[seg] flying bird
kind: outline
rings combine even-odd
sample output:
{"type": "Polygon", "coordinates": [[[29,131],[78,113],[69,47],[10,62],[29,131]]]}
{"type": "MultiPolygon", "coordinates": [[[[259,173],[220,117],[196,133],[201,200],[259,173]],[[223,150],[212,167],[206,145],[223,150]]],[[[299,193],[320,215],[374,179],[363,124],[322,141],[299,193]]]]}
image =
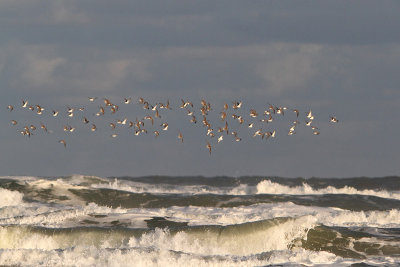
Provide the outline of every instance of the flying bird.
{"type": "Polygon", "coordinates": [[[331,116],[330,118],[330,122],[337,123],[338,123],[338,119],[334,116],[331,116]]]}
{"type": "Polygon", "coordinates": [[[208,141],[206,147],[209,151],[210,156],[211,154],[211,152],[212,148],[210,143],[208,141]]]}
{"type": "Polygon", "coordinates": [[[22,100],[22,107],[25,108],[27,107],[28,103],[28,101],[26,100],[22,100]]]}
{"type": "Polygon", "coordinates": [[[183,144],[183,136],[181,132],[179,132],[178,135],[178,139],[180,139],[183,144]]]}
{"type": "Polygon", "coordinates": [[[59,143],[63,144],[66,149],[66,141],[64,140],[59,140],[59,143]]]}

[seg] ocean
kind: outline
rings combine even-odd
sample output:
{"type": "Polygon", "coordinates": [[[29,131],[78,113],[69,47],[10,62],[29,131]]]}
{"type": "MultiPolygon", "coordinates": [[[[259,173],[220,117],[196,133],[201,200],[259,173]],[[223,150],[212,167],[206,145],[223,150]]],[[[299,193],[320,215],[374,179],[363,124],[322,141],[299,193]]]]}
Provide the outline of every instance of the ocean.
{"type": "Polygon", "coordinates": [[[137,177],[100,177],[75,175],[67,177],[40,177],[14,176],[0,177],[0,265],[11,266],[325,266],[400,266],[400,177],[360,178],[306,178],[252,177],[175,177],[159,176],[137,177]]]}

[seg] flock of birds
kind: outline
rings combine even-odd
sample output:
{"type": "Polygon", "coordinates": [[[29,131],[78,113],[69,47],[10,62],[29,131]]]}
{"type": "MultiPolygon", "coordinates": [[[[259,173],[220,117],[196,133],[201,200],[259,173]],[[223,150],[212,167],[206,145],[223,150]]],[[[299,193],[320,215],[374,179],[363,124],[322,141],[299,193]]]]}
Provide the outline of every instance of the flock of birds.
{"type": "MultiPolygon", "coordinates": [[[[305,112],[305,116],[299,116],[303,113],[296,109],[283,106],[275,106],[268,103],[266,108],[261,113],[252,108],[246,112],[242,106],[242,101],[234,101],[229,106],[226,102],[221,108],[215,107],[212,108],[210,102],[202,99],[198,108],[190,101],[181,99],[178,107],[172,107],[169,100],[163,103],[160,102],[152,104],[141,97],[136,101],[147,113],[144,117],[131,120],[125,117],[117,120],[108,121],[108,127],[113,131],[111,137],[116,138],[119,134],[114,130],[118,127],[124,127],[133,130],[133,134],[137,136],[144,134],[153,134],[156,138],[163,132],[168,131],[169,125],[167,121],[163,120],[164,114],[161,114],[163,110],[168,111],[177,109],[185,112],[188,117],[191,124],[199,124],[203,126],[205,134],[208,138],[205,146],[211,156],[211,154],[214,146],[230,136],[238,143],[242,140],[235,127],[245,127],[249,129],[252,137],[265,140],[276,137],[276,130],[263,130],[264,126],[271,124],[277,117],[290,113],[291,123],[287,132],[288,135],[294,135],[299,124],[304,124],[311,129],[312,135],[320,135],[320,129],[314,125],[314,115],[311,110],[305,112]],[[212,124],[208,114],[214,110],[218,112],[218,122],[212,124]]],[[[51,110],[51,116],[54,117],[66,116],[66,118],[79,117],[81,124],[85,125],[93,132],[99,131],[94,118],[100,118],[108,114],[117,114],[120,109],[119,104],[128,105],[133,103],[131,97],[125,98],[119,103],[112,103],[108,98],[88,97],[88,103],[97,104],[97,112],[89,116],[85,115],[86,107],[66,107],[65,111],[51,110]]],[[[40,122],[40,127],[33,124],[24,125],[18,131],[21,135],[30,137],[36,133],[39,127],[46,133],[51,132],[44,123],[40,122]]],[[[19,108],[31,111],[41,116],[48,110],[40,104],[30,105],[27,100],[22,100],[19,108]]],[[[63,124],[63,131],[68,134],[75,131],[76,127],[69,124],[63,124]]],[[[179,129],[177,133],[177,138],[183,143],[185,138],[179,129]]],[[[330,116],[329,122],[334,123],[338,123],[338,119],[334,116],[330,116]]],[[[57,141],[65,147],[67,147],[66,139],[62,139],[57,141]]],[[[18,121],[13,119],[10,124],[13,126],[19,126],[18,121]]],[[[15,109],[14,105],[8,105],[7,108],[12,113],[15,109]]]]}

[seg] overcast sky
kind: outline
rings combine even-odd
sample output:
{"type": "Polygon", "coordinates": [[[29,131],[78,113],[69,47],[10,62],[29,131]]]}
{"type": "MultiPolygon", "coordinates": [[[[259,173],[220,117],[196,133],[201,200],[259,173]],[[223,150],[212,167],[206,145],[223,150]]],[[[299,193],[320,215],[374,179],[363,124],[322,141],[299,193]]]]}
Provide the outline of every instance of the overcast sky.
{"type": "Polygon", "coordinates": [[[400,1],[394,1],[154,1],[83,1],[1,0],[0,5],[0,141],[0,175],[57,176],[79,174],[106,176],[178,175],[231,176],[252,175],[298,177],[343,177],[400,175],[399,109],[400,105],[400,1]],[[169,99],[175,110],[160,110],[162,117],[154,125],[168,120],[170,128],[156,139],[149,130],[149,135],[134,136],[132,129],[118,128],[119,137],[113,139],[107,123],[126,117],[130,120],[152,114],[137,103],[140,96],[152,104],[169,99]],[[238,100],[244,101],[239,113],[247,119],[242,126],[230,118],[230,130],[237,130],[243,141],[237,142],[227,135],[220,144],[206,136],[198,109],[202,98],[211,103],[210,119],[217,131],[218,116],[223,104],[238,100]],[[289,107],[284,116],[276,117],[276,122],[258,127],[269,131],[276,130],[277,136],[266,141],[252,137],[252,130],[246,128],[251,119],[248,115],[252,107],[262,114],[269,104],[289,107]],[[101,118],[94,115],[105,96],[121,108],[115,115],[107,114],[101,118]],[[74,118],[66,117],[67,107],[85,107],[85,117],[101,126],[94,133],[80,121],[83,115],[76,110],[74,118]],[[178,108],[181,98],[193,101],[199,122],[193,126],[184,111],[178,108]],[[39,127],[42,121],[53,132],[46,134],[39,128],[31,138],[19,134],[23,126],[33,124],[39,127]],[[316,136],[304,124],[305,111],[312,109],[320,135],[316,136]],[[21,99],[45,106],[44,115],[39,115],[21,107],[21,99]],[[288,136],[287,132],[295,115],[289,108],[298,108],[301,112],[296,135],[288,136]],[[67,123],[77,128],[75,132],[67,134],[61,129],[67,123]],[[329,124],[329,115],[335,115],[339,120],[338,124],[329,124]],[[51,117],[51,109],[61,110],[58,118],[51,117]],[[179,130],[185,135],[183,144],[176,138],[179,130]],[[132,104],[123,105],[123,97],[132,97],[132,104]],[[213,145],[211,157],[206,147],[207,141],[213,145]],[[88,101],[88,96],[99,97],[93,104],[88,101]],[[67,149],[57,142],[66,139],[67,149]],[[16,110],[9,112],[6,107],[13,104],[16,110]],[[11,125],[10,120],[18,120],[16,127],[11,125]]]}

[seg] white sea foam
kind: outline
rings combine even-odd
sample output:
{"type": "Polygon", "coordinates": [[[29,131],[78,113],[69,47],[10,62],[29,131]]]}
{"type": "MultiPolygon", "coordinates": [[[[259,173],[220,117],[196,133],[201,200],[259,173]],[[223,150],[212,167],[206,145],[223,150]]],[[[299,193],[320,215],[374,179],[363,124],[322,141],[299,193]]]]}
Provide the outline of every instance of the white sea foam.
{"type": "Polygon", "coordinates": [[[187,186],[182,186],[162,184],[150,184],[123,180],[119,180],[115,178],[113,182],[94,184],[90,187],[95,188],[104,188],[125,191],[135,193],[142,193],[165,194],[201,194],[226,194],[228,191],[215,188],[205,186],[201,185],[187,186]]]}
{"type": "Polygon", "coordinates": [[[304,182],[301,186],[291,187],[275,183],[269,180],[264,180],[257,184],[256,191],[257,194],[277,194],[300,195],[310,195],[333,194],[347,194],[351,195],[355,194],[362,195],[367,195],[376,196],[384,198],[400,199],[400,192],[389,192],[384,190],[380,191],[370,190],[358,190],[352,187],[346,186],[342,188],[337,188],[330,186],[320,189],[314,189],[309,185],[304,182]]]}
{"type": "Polygon", "coordinates": [[[17,191],[13,191],[1,188],[0,189],[0,209],[1,207],[10,206],[16,206],[22,203],[23,201],[23,194],[17,191]]]}
{"type": "Polygon", "coordinates": [[[379,191],[375,190],[361,190],[348,186],[341,188],[337,188],[330,186],[319,189],[314,189],[306,183],[304,183],[300,186],[291,187],[267,180],[260,181],[256,186],[251,186],[244,184],[239,185],[235,187],[230,187],[220,188],[209,186],[200,185],[186,186],[173,186],[165,184],[150,184],[114,179],[113,182],[93,184],[91,188],[105,188],[130,192],[137,193],[170,194],[199,194],[240,195],[263,194],[275,194],[279,195],[283,194],[294,195],[311,195],[334,194],[346,194],[350,195],[355,194],[376,196],[384,198],[400,199],[400,192],[383,190],[379,191]]]}
{"type": "MultiPolygon", "coordinates": [[[[58,251],[34,250],[27,250],[23,249],[17,250],[4,250],[0,255],[0,264],[8,265],[29,266],[52,266],[56,265],[69,266],[155,266],[172,266],[176,267],[185,266],[197,266],[201,267],[216,266],[262,266],[271,264],[276,265],[281,264],[289,266],[297,266],[302,264],[309,266],[324,266],[332,264],[339,267],[347,265],[361,261],[355,260],[344,259],[327,252],[318,252],[302,250],[294,251],[278,251],[274,252],[266,259],[257,259],[257,256],[243,257],[238,258],[226,255],[214,257],[202,257],[197,255],[181,253],[176,253],[173,251],[152,249],[144,250],[134,248],[121,250],[117,249],[112,250],[93,247],[75,247],[70,249],[58,251]]],[[[378,262],[390,264],[392,259],[381,257],[378,262]]],[[[364,260],[363,262],[369,263],[369,261],[364,260]]]]}
{"type": "Polygon", "coordinates": [[[328,212],[318,213],[318,219],[319,223],[329,226],[343,226],[350,227],[354,226],[359,227],[368,227],[391,228],[400,228],[400,210],[395,209],[388,211],[362,211],[358,212],[338,209],[328,212]]]}
{"type": "MultiPolygon", "coordinates": [[[[346,266],[360,261],[355,259],[344,259],[327,252],[308,251],[301,248],[295,248],[289,251],[285,246],[282,250],[278,248],[285,245],[288,239],[286,236],[281,236],[282,241],[274,239],[284,233],[279,231],[271,236],[252,236],[248,239],[243,240],[238,236],[232,235],[228,238],[224,237],[219,239],[213,238],[207,241],[208,235],[199,240],[196,235],[179,233],[174,235],[168,231],[159,229],[136,238],[132,238],[128,244],[105,242],[87,234],[79,236],[69,234],[61,236],[49,236],[45,238],[41,235],[35,234],[28,235],[25,231],[18,229],[19,238],[24,241],[17,244],[18,248],[8,248],[0,250],[0,264],[5,265],[32,266],[53,266],[57,265],[78,266],[204,266],[261,266],[273,264],[319,266],[333,265],[340,266],[346,266]],[[274,249],[268,253],[258,254],[246,254],[257,245],[274,249]],[[103,242],[102,246],[90,245],[90,242],[103,242]],[[274,246],[267,245],[275,241],[278,243],[274,246]],[[264,239],[263,243],[252,238],[264,239]],[[79,243],[69,241],[65,238],[73,239],[79,243]],[[247,256],[236,256],[244,253],[247,256]]],[[[361,261],[368,264],[383,264],[387,266],[395,266],[395,259],[388,257],[372,257],[361,261]]],[[[293,227],[289,222],[286,229],[293,231],[293,227]]],[[[5,237],[0,227],[0,241],[5,237]]],[[[273,226],[270,230],[276,230],[273,226]]],[[[307,223],[307,219],[302,222],[307,223]]]]}
{"type": "Polygon", "coordinates": [[[296,205],[290,202],[281,203],[263,203],[247,206],[242,206],[231,208],[208,207],[186,206],[188,207],[173,206],[166,208],[134,208],[130,209],[103,207],[93,203],[83,206],[45,205],[38,203],[24,203],[17,206],[9,206],[0,208],[0,225],[28,225],[52,227],[69,227],[80,226],[84,220],[95,221],[98,226],[109,225],[113,221],[118,221],[131,228],[146,228],[148,224],[144,221],[157,217],[163,217],[170,221],[187,223],[191,226],[206,225],[219,225],[224,226],[271,219],[281,217],[289,217],[314,216],[317,224],[323,224],[328,226],[361,227],[367,226],[385,228],[400,227],[400,210],[396,209],[388,211],[350,211],[337,208],[296,205]],[[95,215],[101,215],[101,218],[94,218],[95,215]]]}
{"type": "MultiPolygon", "coordinates": [[[[17,207],[6,207],[0,210],[0,225],[21,225],[44,226],[53,228],[81,226],[80,222],[86,219],[94,219],[89,216],[99,214],[108,216],[110,221],[112,217],[117,217],[122,220],[119,216],[127,213],[127,209],[117,208],[114,209],[109,207],[99,206],[93,202],[85,206],[60,206],[62,205],[54,206],[45,205],[38,203],[25,203],[27,204],[17,207]]],[[[141,218],[139,227],[140,226],[146,225],[141,218]]],[[[134,219],[135,216],[132,213],[130,219],[134,219]]]]}

